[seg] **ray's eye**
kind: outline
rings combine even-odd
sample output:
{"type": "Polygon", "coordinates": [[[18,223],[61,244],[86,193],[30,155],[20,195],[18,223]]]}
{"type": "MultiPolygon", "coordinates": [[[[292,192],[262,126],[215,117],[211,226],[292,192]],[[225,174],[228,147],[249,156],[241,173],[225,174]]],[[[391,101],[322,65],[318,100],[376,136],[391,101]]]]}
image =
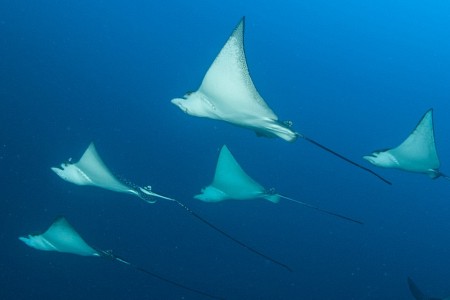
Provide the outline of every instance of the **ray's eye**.
{"type": "Polygon", "coordinates": [[[185,98],[190,96],[193,92],[194,91],[189,91],[187,92],[186,92],[184,96],[185,98]]]}
{"type": "Polygon", "coordinates": [[[377,150],[373,151],[374,152],[372,153],[377,155],[383,153],[381,152],[385,152],[389,150],[390,149],[381,149],[377,150]]]}
{"type": "Polygon", "coordinates": [[[293,122],[289,120],[285,120],[287,121],[283,121],[282,123],[289,128],[292,128],[293,124],[293,122]]]}

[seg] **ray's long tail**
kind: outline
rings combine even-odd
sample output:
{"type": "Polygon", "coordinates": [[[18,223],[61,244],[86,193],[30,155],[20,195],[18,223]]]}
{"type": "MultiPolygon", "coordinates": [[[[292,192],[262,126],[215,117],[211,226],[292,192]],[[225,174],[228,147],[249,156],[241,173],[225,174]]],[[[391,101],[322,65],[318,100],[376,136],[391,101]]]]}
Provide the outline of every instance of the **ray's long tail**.
{"type": "Polygon", "coordinates": [[[133,264],[113,254],[112,251],[107,251],[96,249],[101,255],[102,257],[106,257],[129,266],[137,270],[160,280],[178,287],[207,297],[213,299],[225,299],[208,293],[185,285],[175,281],[167,278],[136,265],[133,264]]]}
{"type": "MultiPolygon", "coordinates": [[[[289,266],[276,260],[270,256],[266,255],[255,249],[242,242],[236,238],[219,228],[199,215],[184,204],[178,200],[160,195],[152,192],[150,188],[146,187],[147,188],[139,188],[141,192],[148,196],[151,196],[174,202],[186,210],[189,214],[193,216],[217,232],[253,253],[266,259],[286,269],[291,272],[293,271],[289,266]]],[[[154,200],[146,199],[148,197],[140,198],[149,203],[154,203],[154,200]]]]}
{"type": "Polygon", "coordinates": [[[302,134],[298,133],[297,134],[297,135],[307,141],[324,150],[332,154],[349,163],[367,172],[368,172],[377,177],[384,182],[390,185],[392,185],[392,183],[375,172],[370,169],[359,164],[353,161],[323,145],[308,137],[302,134]]]}
{"type": "Polygon", "coordinates": [[[321,208],[307,203],[278,194],[276,194],[280,197],[287,200],[291,201],[316,210],[333,216],[349,221],[362,225],[364,224],[363,222],[346,216],[327,210],[321,208]]]}
{"type": "Polygon", "coordinates": [[[182,203],[176,200],[174,200],[177,204],[183,208],[190,214],[202,222],[229,239],[241,246],[245,248],[251,252],[268,260],[275,264],[276,264],[282,267],[291,272],[293,272],[293,270],[287,265],[269,256],[264,254],[257,250],[251,247],[217,227],[193,211],[185,205],[182,203]]]}

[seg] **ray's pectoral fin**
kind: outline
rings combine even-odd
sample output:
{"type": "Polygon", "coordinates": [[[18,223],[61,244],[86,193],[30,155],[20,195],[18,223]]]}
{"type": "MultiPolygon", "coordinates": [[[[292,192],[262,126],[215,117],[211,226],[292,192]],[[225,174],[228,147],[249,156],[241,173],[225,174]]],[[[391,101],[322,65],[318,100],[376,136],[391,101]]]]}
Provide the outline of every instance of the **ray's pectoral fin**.
{"type": "Polygon", "coordinates": [[[58,217],[52,224],[43,234],[35,235],[28,235],[28,237],[19,237],[19,239],[27,245],[38,250],[62,252],[63,253],[69,253],[84,256],[99,256],[99,253],[95,249],[88,245],[76,231],[67,221],[64,217],[58,217]]]}
{"type": "Polygon", "coordinates": [[[408,276],[407,280],[409,288],[411,293],[414,297],[415,299],[419,300],[423,300],[430,299],[424,295],[420,290],[413,280],[409,277],[408,276]]]}
{"type": "Polygon", "coordinates": [[[182,111],[193,116],[209,118],[223,121],[255,131],[259,136],[278,137],[288,141],[296,140],[296,134],[287,126],[278,122],[278,117],[267,104],[258,92],[249,73],[244,48],[244,32],[245,18],[242,18],[206,73],[198,90],[187,94],[182,98],[175,98],[171,102],[179,107],[182,111]]]}
{"type": "Polygon", "coordinates": [[[400,145],[395,148],[379,151],[375,151],[370,155],[363,157],[368,161],[374,165],[386,168],[394,168],[410,172],[423,173],[427,174],[432,178],[442,177],[445,178],[447,177],[439,171],[440,166],[440,162],[437,154],[434,135],[433,114],[433,110],[429,109],[423,116],[412,132],[400,145]]]}
{"type": "Polygon", "coordinates": [[[59,169],[55,167],[51,168],[58,176],[67,181],[79,185],[90,185],[106,189],[117,192],[132,194],[137,194],[134,190],[127,185],[118,180],[112,173],[104,163],[98,154],[94,145],[92,142],[85,151],[79,161],[75,163],[63,163],[59,169]]]}
{"type": "Polygon", "coordinates": [[[91,143],[78,162],[74,163],[68,162],[61,164],[60,168],[56,167],[52,167],[51,170],[64,180],[79,185],[87,185],[94,186],[116,192],[124,193],[136,196],[149,203],[155,203],[157,198],[171,200],[173,199],[152,192],[150,186],[142,187],[127,181],[117,179],[105,164],[97,152],[93,142],[91,143]]]}
{"type": "Polygon", "coordinates": [[[194,196],[195,198],[206,202],[217,202],[230,199],[241,200],[249,200],[257,198],[267,198],[271,201],[275,201],[275,198],[268,195],[264,187],[249,176],[241,167],[229,150],[225,144],[221,149],[217,163],[213,181],[210,185],[202,190],[202,194],[194,196]]]}
{"type": "Polygon", "coordinates": [[[414,297],[417,300],[449,300],[450,298],[450,297],[442,298],[430,297],[424,294],[410,277],[408,277],[407,280],[410,292],[414,297]]]}

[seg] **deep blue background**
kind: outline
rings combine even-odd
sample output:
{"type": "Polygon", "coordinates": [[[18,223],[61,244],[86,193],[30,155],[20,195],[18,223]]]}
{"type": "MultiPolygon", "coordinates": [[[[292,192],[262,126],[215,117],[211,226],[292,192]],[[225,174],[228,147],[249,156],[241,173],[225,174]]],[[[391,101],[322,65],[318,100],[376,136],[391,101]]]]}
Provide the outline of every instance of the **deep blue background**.
{"type": "Polygon", "coordinates": [[[186,292],[109,261],[33,250],[17,240],[18,236],[46,229],[57,215],[64,215],[90,244],[113,251],[133,262],[180,282],[231,299],[411,299],[405,279],[410,274],[428,294],[449,295],[450,241],[449,181],[392,170],[376,169],[395,184],[390,186],[301,140],[294,143],[258,138],[251,132],[224,123],[185,115],[169,101],[199,87],[202,77],[242,15],[246,15],[246,52],[252,77],[260,93],[281,119],[292,119],[295,129],[371,168],[361,157],[375,149],[395,146],[405,138],[428,108],[435,108],[435,133],[443,171],[450,172],[449,112],[450,52],[450,2],[446,1],[265,1],[25,1],[5,0],[0,3],[0,171],[2,191],[0,205],[0,269],[0,299],[195,299],[199,296],[186,292]],[[179,199],[213,223],[256,248],[292,266],[296,272],[289,273],[226,240],[171,203],[162,201],[150,206],[136,198],[99,189],[72,185],[59,179],[49,169],[70,157],[77,160],[91,140],[110,169],[138,184],[151,184],[155,191],[179,199]],[[364,220],[365,226],[357,226],[284,201],[277,205],[262,200],[208,204],[195,201],[191,197],[212,180],[218,149],[226,143],[246,171],[263,185],[276,187],[279,193],[364,220]]]}

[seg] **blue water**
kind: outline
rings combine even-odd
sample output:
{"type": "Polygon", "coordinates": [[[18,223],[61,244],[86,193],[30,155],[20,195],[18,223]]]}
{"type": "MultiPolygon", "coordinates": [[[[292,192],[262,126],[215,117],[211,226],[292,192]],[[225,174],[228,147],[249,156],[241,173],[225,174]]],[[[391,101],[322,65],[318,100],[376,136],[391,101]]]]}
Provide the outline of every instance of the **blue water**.
{"type": "Polygon", "coordinates": [[[412,299],[405,278],[410,275],[427,294],[449,296],[450,232],[449,181],[394,170],[376,169],[361,158],[373,150],[398,145],[410,132],[428,108],[434,108],[435,134],[443,172],[450,172],[449,112],[450,52],[450,3],[446,1],[301,1],[131,1],[4,1],[0,2],[0,168],[2,192],[0,204],[0,268],[0,299],[201,299],[197,295],[156,280],[125,266],[107,260],[34,250],[21,243],[16,237],[45,230],[57,215],[64,215],[89,244],[110,250],[136,264],[184,284],[230,299],[412,299]],[[245,43],[248,66],[257,89],[281,119],[293,120],[295,129],[385,176],[395,184],[391,186],[301,140],[292,144],[278,139],[257,138],[252,132],[216,121],[191,117],[183,113],[169,101],[199,87],[204,74],[243,14],[247,17],[245,43]],[[255,248],[293,267],[292,274],[227,240],[172,203],[160,201],[150,206],[137,198],[90,187],[79,187],[63,181],[49,169],[71,157],[78,159],[92,140],[106,164],[116,173],[140,185],[151,184],[155,192],[177,198],[205,218],[255,248]],[[363,220],[364,226],[355,225],[285,201],[275,204],[262,200],[208,204],[191,198],[211,182],[219,149],[226,143],[244,169],[262,185],[275,188],[284,195],[363,220]]]}

